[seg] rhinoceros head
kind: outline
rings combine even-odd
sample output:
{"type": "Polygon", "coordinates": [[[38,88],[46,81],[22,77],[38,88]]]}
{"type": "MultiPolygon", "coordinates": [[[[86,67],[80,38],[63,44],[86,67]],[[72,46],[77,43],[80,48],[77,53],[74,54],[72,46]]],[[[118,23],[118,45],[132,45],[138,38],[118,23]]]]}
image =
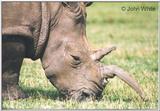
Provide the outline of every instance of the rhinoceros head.
{"type": "Polygon", "coordinates": [[[101,49],[96,51],[92,51],[89,47],[87,42],[85,28],[86,18],[86,14],[85,10],[86,4],[89,5],[88,3],[64,2],[61,6],[61,10],[59,16],[55,21],[56,25],[50,31],[48,42],[42,58],[42,63],[47,77],[54,86],[63,94],[67,97],[78,100],[83,100],[87,98],[96,98],[100,96],[106,84],[105,80],[114,76],[114,75],[118,75],[122,80],[126,82],[140,94],[142,93],[137,83],[129,76],[122,70],[120,73],[118,68],[114,66],[106,66],[99,63],[100,59],[105,55],[112,51],[114,48],[101,49]]]}

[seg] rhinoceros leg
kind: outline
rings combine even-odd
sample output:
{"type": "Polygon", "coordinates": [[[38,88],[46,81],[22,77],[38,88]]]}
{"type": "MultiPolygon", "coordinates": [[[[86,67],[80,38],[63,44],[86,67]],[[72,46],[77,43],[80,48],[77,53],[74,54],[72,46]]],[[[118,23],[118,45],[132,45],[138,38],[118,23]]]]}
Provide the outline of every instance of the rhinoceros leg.
{"type": "Polygon", "coordinates": [[[24,98],[25,96],[25,95],[20,88],[18,84],[19,78],[20,66],[21,68],[22,63],[25,53],[25,46],[23,42],[21,40],[17,41],[14,39],[12,40],[3,40],[2,45],[2,98],[4,99],[15,100],[13,99],[24,98]]]}

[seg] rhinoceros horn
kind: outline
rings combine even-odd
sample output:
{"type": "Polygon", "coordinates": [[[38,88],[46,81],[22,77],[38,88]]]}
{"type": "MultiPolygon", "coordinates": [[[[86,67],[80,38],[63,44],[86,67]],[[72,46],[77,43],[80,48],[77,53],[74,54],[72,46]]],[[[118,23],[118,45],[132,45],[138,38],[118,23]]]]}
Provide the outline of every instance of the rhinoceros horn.
{"type": "Polygon", "coordinates": [[[93,60],[98,62],[99,65],[100,63],[100,67],[101,73],[104,77],[104,78],[109,79],[107,78],[112,78],[116,76],[126,83],[134,89],[140,96],[143,100],[146,100],[145,97],[144,93],[135,79],[133,79],[133,77],[121,68],[115,65],[105,65],[99,62],[102,58],[106,55],[110,53],[117,48],[114,46],[113,46],[109,48],[105,48],[97,50],[92,53],[91,57],[93,60]]]}
{"type": "Polygon", "coordinates": [[[125,82],[135,90],[140,96],[144,101],[145,98],[144,93],[143,92],[136,80],[134,79],[133,78],[130,74],[127,74],[129,73],[125,71],[121,68],[115,65],[107,65],[109,66],[103,65],[101,68],[101,73],[103,74],[104,78],[114,78],[112,77],[116,76],[121,79],[121,80],[125,82]]]}
{"type": "Polygon", "coordinates": [[[108,48],[104,48],[97,50],[95,50],[91,56],[92,60],[96,61],[100,61],[104,56],[109,54],[110,53],[117,48],[114,46],[110,47],[109,48],[107,47],[108,48]]]}

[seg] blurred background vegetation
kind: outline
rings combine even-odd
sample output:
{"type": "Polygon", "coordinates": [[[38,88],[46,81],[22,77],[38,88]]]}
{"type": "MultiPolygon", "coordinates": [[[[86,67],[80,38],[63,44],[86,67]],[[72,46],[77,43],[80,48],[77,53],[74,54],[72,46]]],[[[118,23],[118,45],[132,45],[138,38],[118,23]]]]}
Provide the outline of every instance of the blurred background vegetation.
{"type": "Polygon", "coordinates": [[[58,92],[51,84],[46,78],[40,62],[39,60],[35,61],[32,61],[28,59],[24,59],[23,65],[21,69],[20,81],[19,83],[22,88],[30,97],[25,99],[21,99],[13,101],[3,101],[2,107],[5,109],[28,109],[32,108],[41,109],[66,109],[129,109],[156,109],[158,101],[157,98],[158,64],[158,39],[157,35],[158,19],[158,3],[154,2],[96,2],[88,8],[87,6],[87,30],[88,40],[90,44],[93,48],[99,48],[112,45],[116,45],[118,49],[103,59],[102,62],[106,64],[114,64],[119,66],[123,68],[132,74],[136,79],[142,87],[149,101],[144,102],[140,98],[129,86],[117,78],[111,79],[105,89],[103,93],[103,98],[99,101],[92,101],[79,103],[75,101],[60,101],[58,92]],[[151,6],[157,9],[154,11],[122,11],[121,7],[126,7],[133,6],[137,7],[144,6],[151,6]]]}

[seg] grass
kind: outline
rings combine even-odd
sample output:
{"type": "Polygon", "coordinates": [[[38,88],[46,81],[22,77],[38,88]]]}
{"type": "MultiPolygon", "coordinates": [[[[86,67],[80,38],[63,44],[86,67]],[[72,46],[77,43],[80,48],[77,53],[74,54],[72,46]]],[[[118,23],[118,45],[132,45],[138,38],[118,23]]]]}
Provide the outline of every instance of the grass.
{"type": "Polygon", "coordinates": [[[117,46],[117,50],[103,59],[102,62],[106,64],[115,64],[125,69],[133,75],[142,87],[149,101],[145,102],[141,100],[139,96],[127,85],[123,82],[117,78],[111,79],[109,83],[106,87],[103,93],[103,97],[100,101],[96,101],[84,102],[79,103],[75,101],[61,101],[59,98],[59,93],[51,84],[46,78],[40,62],[39,60],[35,61],[35,62],[28,59],[24,59],[23,65],[21,69],[20,81],[19,83],[22,88],[30,97],[30,98],[11,101],[3,101],[2,105],[3,109],[67,109],[156,109],[158,101],[157,99],[158,95],[157,93],[158,69],[158,59],[157,26],[157,10],[149,12],[136,11],[132,12],[122,11],[121,8],[123,6],[127,7],[130,6],[153,6],[157,8],[157,3],[152,2],[148,3],[144,3],[138,2],[139,3],[127,2],[129,3],[123,2],[120,3],[116,2],[107,2],[103,3],[96,2],[92,6],[87,8],[87,31],[88,39],[90,43],[93,48],[98,48],[106,46],[115,45],[117,46]]]}

